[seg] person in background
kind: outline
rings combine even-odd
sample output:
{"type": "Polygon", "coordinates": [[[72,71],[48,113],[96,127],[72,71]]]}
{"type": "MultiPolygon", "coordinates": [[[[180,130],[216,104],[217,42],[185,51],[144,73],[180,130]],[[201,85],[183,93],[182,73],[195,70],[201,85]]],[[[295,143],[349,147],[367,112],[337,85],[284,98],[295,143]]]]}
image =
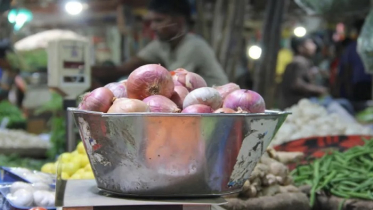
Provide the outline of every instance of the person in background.
{"type": "Polygon", "coordinates": [[[217,59],[214,52],[207,42],[198,36],[190,33],[188,28],[191,18],[191,9],[188,0],[151,0],[149,7],[149,13],[147,18],[150,22],[150,28],[156,32],[157,39],[151,42],[134,57],[127,62],[120,66],[112,68],[106,67],[92,67],[92,76],[99,79],[101,83],[107,83],[115,81],[122,76],[127,75],[140,66],[147,64],[160,64],[170,70],[174,70],[178,68],[184,68],[189,71],[194,72],[202,76],[206,81],[209,86],[216,85],[222,85],[228,83],[228,79],[217,59]]]}
{"type": "Polygon", "coordinates": [[[329,85],[331,89],[331,92],[334,97],[340,97],[341,95],[340,88],[338,82],[339,82],[338,77],[339,68],[341,60],[342,54],[344,53],[345,49],[349,44],[351,41],[351,39],[347,38],[342,41],[337,42],[335,45],[335,54],[330,66],[330,70],[329,85]]]}
{"type": "Polygon", "coordinates": [[[6,45],[0,44],[0,70],[1,74],[0,79],[0,101],[2,100],[6,100],[8,97],[9,91],[10,91],[13,80],[12,77],[11,67],[9,63],[6,58],[6,52],[8,49],[8,45],[6,45]]]}
{"type": "Polygon", "coordinates": [[[325,95],[329,92],[327,90],[325,87],[316,85],[312,83],[312,76],[314,72],[314,67],[310,59],[315,55],[316,50],[316,46],[314,42],[311,38],[307,37],[298,38],[294,36],[291,40],[291,47],[293,51],[294,55],[292,62],[287,65],[285,70],[282,76],[282,82],[280,86],[279,101],[279,108],[284,109],[296,104],[303,98],[318,97],[325,95]]]}
{"type": "MultiPolygon", "coordinates": [[[[364,65],[357,51],[357,42],[358,41],[354,40],[347,46],[345,51],[340,60],[339,70],[338,75],[339,83],[339,87],[343,95],[347,98],[353,101],[364,101],[372,99],[372,76],[366,73],[365,70],[364,65]]],[[[354,27],[356,30],[359,35],[364,23],[364,20],[358,20],[354,23],[354,27]]]]}

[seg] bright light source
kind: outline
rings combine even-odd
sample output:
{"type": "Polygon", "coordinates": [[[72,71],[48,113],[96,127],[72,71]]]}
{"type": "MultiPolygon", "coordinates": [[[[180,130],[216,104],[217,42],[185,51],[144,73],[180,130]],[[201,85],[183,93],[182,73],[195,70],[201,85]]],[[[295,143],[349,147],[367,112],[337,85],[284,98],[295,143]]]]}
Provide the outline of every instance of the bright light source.
{"type": "Polygon", "coordinates": [[[247,53],[249,57],[255,60],[259,59],[261,57],[262,49],[258,46],[254,45],[249,48],[247,53]]]}
{"type": "Polygon", "coordinates": [[[294,35],[298,37],[302,37],[306,35],[307,32],[305,28],[303,27],[296,27],[294,30],[294,35]]]}
{"type": "Polygon", "coordinates": [[[72,2],[67,2],[65,6],[65,9],[68,14],[73,15],[77,15],[81,13],[83,9],[83,4],[79,2],[75,1],[70,1],[72,2]]]}

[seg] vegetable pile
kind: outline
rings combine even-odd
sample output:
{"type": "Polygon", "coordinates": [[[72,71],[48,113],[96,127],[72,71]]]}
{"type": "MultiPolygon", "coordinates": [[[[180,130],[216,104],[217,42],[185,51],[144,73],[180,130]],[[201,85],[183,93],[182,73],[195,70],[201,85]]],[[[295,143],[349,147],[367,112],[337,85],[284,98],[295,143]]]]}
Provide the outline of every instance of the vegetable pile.
{"type": "Polygon", "coordinates": [[[42,166],[44,164],[48,161],[43,159],[39,159],[20,157],[19,155],[12,153],[14,154],[6,155],[0,155],[0,166],[11,167],[18,167],[27,168],[33,170],[39,170],[42,166]]]}
{"type": "Polygon", "coordinates": [[[324,156],[320,159],[316,160],[312,163],[301,165],[291,172],[295,183],[298,185],[308,185],[312,186],[310,200],[312,206],[315,202],[315,197],[317,192],[322,191],[330,193],[338,197],[347,198],[351,198],[373,200],[373,183],[372,185],[373,177],[373,140],[365,141],[365,145],[354,147],[344,152],[335,151],[324,156]]]}
{"type": "Polygon", "coordinates": [[[281,127],[278,132],[275,136],[270,145],[278,145],[295,140],[302,138],[317,136],[340,135],[373,135],[372,129],[363,126],[357,123],[348,123],[343,120],[335,113],[329,114],[325,108],[317,104],[313,103],[307,99],[302,99],[298,104],[288,109],[292,114],[288,116],[286,120],[281,127]]]}
{"type": "Polygon", "coordinates": [[[15,148],[19,149],[23,148],[27,149],[28,148],[37,148],[46,149],[50,147],[50,143],[43,140],[37,136],[20,130],[10,130],[4,129],[6,130],[0,130],[0,148],[3,149],[15,148]]]}
{"type": "Polygon", "coordinates": [[[47,185],[43,183],[38,183],[32,184],[21,182],[14,182],[10,187],[9,193],[6,196],[7,200],[11,201],[15,205],[21,207],[31,207],[36,206],[49,207],[53,207],[55,202],[55,192],[47,185]]]}
{"type": "Polygon", "coordinates": [[[84,94],[78,108],[84,110],[111,113],[153,112],[172,113],[263,113],[265,110],[265,103],[262,97],[257,93],[251,90],[241,89],[238,85],[231,83],[221,86],[208,87],[204,79],[197,74],[181,68],[171,72],[160,65],[154,64],[150,64],[139,67],[129,75],[128,79],[117,83],[111,83],[103,87],[98,88],[89,93],[84,94]]]}
{"type": "Polygon", "coordinates": [[[22,114],[21,110],[9,102],[7,101],[3,101],[1,102],[0,103],[0,123],[4,118],[8,118],[8,122],[6,128],[13,129],[22,129],[26,127],[26,121],[22,114]]]}
{"type": "Polygon", "coordinates": [[[359,122],[368,124],[369,123],[373,123],[373,107],[369,107],[364,110],[356,114],[356,117],[359,122]]]}
{"type": "Polygon", "coordinates": [[[57,168],[60,163],[62,172],[61,173],[62,179],[94,179],[94,177],[90,163],[83,144],[81,141],[77,146],[76,150],[71,153],[64,153],[59,156],[59,160],[54,163],[47,163],[42,166],[41,171],[45,173],[56,174],[57,168]]]}
{"type": "Polygon", "coordinates": [[[302,158],[302,153],[282,152],[277,152],[273,150],[267,150],[267,153],[264,154],[254,169],[249,179],[245,183],[242,191],[239,197],[244,197],[251,198],[265,196],[272,196],[281,193],[286,193],[299,192],[298,188],[293,185],[293,181],[290,175],[288,168],[285,164],[296,160],[302,158]]]}

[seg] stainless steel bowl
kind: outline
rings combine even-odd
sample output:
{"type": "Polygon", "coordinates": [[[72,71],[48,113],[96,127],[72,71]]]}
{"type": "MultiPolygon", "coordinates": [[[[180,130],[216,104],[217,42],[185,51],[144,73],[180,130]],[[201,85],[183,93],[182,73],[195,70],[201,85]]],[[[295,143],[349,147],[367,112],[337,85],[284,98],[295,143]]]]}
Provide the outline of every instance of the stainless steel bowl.
{"type": "Polygon", "coordinates": [[[152,113],[112,114],[84,111],[73,108],[70,108],[78,127],[93,169],[97,184],[100,189],[113,193],[127,196],[178,197],[223,195],[240,191],[245,181],[250,175],[257,162],[284,121],[289,113],[269,111],[261,114],[174,114],[152,113]]]}

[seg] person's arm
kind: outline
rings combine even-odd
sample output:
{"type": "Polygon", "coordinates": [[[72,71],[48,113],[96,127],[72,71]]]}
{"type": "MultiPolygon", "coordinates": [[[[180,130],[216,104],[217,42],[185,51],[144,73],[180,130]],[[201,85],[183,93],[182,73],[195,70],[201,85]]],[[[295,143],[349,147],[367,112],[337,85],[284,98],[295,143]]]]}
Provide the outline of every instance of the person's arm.
{"type": "Polygon", "coordinates": [[[208,76],[210,85],[223,85],[228,83],[229,81],[228,77],[226,73],[223,69],[216,56],[213,50],[207,45],[203,48],[199,50],[199,56],[198,54],[199,59],[199,63],[200,69],[198,70],[204,73],[204,74],[208,76]]]}
{"type": "Polygon", "coordinates": [[[197,73],[205,79],[208,86],[219,85],[223,85],[228,83],[229,81],[224,71],[218,61],[213,50],[209,47],[207,43],[203,42],[196,42],[195,45],[197,46],[190,46],[186,51],[182,53],[183,60],[180,61],[179,65],[189,71],[197,73]]]}
{"type": "Polygon", "coordinates": [[[99,79],[102,83],[108,83],[116,81],[122,76],[130,74],[132,71],[141,66],[150,63],[136,56],[124,63],[120,66],[113,67],[109,66],[96,66],[92,67],[92,77],[99,79]]]}
{"type": "Polygon", "coordinates": [[[146,47],[139,52],[138,55],[133,57],[128,61],[124,63],[120,66],[114,67],[104,67],[106,66],[94,67],[92,69],[92,76],[97,79],[102,83],[108,83],[117,81],[121,77],[128,75],[134,70],[139,67],[146,64],[155,63],[161,63],[160,59],[158,56],[159,46],[159,42],[154,41],[149,43],[146,47]]]}
{"type": "Polygon", "coordinates": [[[322,95],[327,93],[327,89],[321,86],[319,86],[309,83],[305,82],[303,78],[302,77],[302,72],[303,72],[307,71],[305,66],[301,65],[302,64],[293,63],[289,70],[290,70],[289,74],[290,78],[291,89],[295,92],[299,92],[305,94],[314,95],[319,96],[317,95],[322,95]]]}

